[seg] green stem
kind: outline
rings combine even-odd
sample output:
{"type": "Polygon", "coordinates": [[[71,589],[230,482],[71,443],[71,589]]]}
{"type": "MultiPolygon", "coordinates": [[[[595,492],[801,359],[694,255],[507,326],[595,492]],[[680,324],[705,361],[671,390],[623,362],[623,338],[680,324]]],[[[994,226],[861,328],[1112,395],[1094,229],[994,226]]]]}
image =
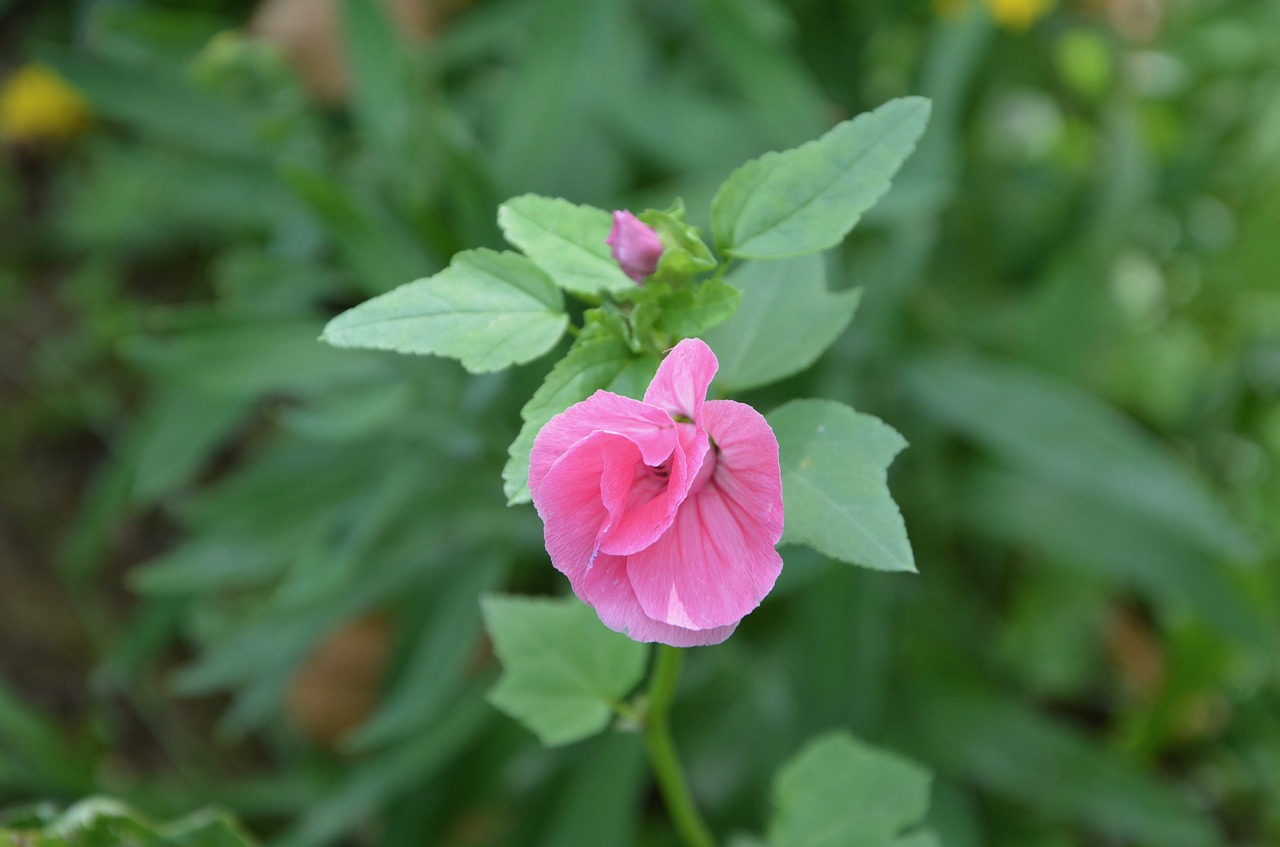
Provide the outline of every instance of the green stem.
{"type": "Polygon", "coordinates": [[[648,707],[644,732],[646,745],[655,775],[676,831],[688,847],[715,847],[714,837],[696,809],[670,733],[669,710],[675,694],[683,654],[681,649],[659,644],[648,690],[648,707]]]}

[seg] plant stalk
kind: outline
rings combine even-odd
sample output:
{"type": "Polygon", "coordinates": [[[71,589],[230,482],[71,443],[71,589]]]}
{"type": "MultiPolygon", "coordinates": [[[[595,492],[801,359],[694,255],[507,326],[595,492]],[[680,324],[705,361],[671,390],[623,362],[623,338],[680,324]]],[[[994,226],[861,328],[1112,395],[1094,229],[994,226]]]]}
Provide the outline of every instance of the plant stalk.
{"type": "Polygon", "coordinates": [[[675,695],[683,654],[681,649],[659,643],[648,691],[648,705],[644,731],[646,746],[656,779],[664,799],[675,830],[688,847],[715,847],[714,838],[694,804],[685,775],[678,758],[670,731],[669,710],[675,695]]]}

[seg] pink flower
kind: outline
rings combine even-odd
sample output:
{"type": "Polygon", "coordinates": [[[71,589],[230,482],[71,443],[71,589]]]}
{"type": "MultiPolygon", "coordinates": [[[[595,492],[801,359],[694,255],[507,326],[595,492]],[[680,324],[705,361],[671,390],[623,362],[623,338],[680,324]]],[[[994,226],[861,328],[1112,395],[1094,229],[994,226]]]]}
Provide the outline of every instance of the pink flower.
{"type": "Polygon", "coordinates": [[[577,596],[595,608],[603,624],[638,641],[656,641],[682,647],[720,643],[772,588],[783,564],[775,548],[783,532],[783,507],[777,439],[762,415],[745,404],[727,400],[705,401],[706,392],[719,363],[703,341],[690,338],[679,343],[662,363],[641,402],[601,390],[555,417],[540,430],[532,448],[529,480],[533,502],[544,523],[544,540],[554,566],[568,577],[577,596]]]}
{"type": "Polygon", "coordinates": [[[626,275],[636,282],[641,282],[655,271],[664,250],[663,244],[656,232],[628,211],[614,211],[613,215],[614,225],[605,243],[609,245],[613,256],[626,275]]]}

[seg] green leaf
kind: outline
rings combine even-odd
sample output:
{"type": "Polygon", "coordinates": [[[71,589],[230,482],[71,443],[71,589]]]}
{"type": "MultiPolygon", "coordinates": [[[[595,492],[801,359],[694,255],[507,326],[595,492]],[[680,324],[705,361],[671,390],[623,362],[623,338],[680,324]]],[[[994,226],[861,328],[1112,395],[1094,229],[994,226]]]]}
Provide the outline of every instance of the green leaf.
{"type": "Polygon", "coordinates": [[[605,241],[612,227],[612,218],[607,211],[588,206],[575,205],[565,200],[528,194],[507,200],[499,207],[498,220],[507,241],[518,247],[565,289],[576,294],[592,296],[604,291],[623,292],[636,288],[636,284],[623,273],[605,241]]]}
{"type": "Polygon", "coordinates": [[[903,519],[887,488],[887,467],[906,443],[899,434],[876,418],[858,413],[840,403],[823,400],[794,400],[773,411],[767,418],[778,437],[787,523],[782,543],[805,543],[827,555],[849,563],[887,571],[916,571],[903,519]]]}
{"type": "Polygon", "coordinates": [[[778,258],[822,251],[839,243],[869,208],[888,190],[892,177],[912,151],[926,124],[930,109],[929,101],[915,96],[893,100],[878,109],[838,125],[820,139],[785,152],[769,153],[738,168],[719,189],[710,209],[716,246],[725,254],[745,258],[778,258]]]}
{"type": "Polygon", "coordinates": [[[225,813],[208,810],[198,812],[168,824],[155,824],[117,801],[104,798],[91,798],[79,802],[37,828],[8,829],[0,827],[0,843],[36,847],[189,847],[249,847],[253,843],[225,813]]]}
{"type": "Polygon", "coordinates": [[[1007,462],[1055,484],[1160,524],[1170,534],[1194,544],[1208,552],[1245,557],[1252,555],[1252,542],[1234,519],[1188,470],[1173,459],[1165,448],[1104,402],[1074,387],[1022,367],[972,356],[939,356],[917,362],[907,373],[906,384],[914,400],[923,408],[976,441],[1007,462]]]}
{"type": "Polygon", "coordinates": [[[892,753],[872,748],[841,731],[817,738],[779,772],[774,788],[776,811],[769,829],[771,847],[888,847],[892,845],[929,843],[917,840],[899,841],[896,836],[921,822],[929,807],[930,775],[919,766],[892,753]]]}
{"type": "Polygon", "coordinates": [[[528,485],[529,455],[538,431],[553,417],[574,403],[586,398],[599,389],[606,389],[629,372],[628,367],[644,359],[636,356],[624,340],[613,333],[601,322],[589,320],[587,326],[566,355],[550,372],[543,383],[520,411],[524,423],[517,437],[509,449],[509,459],[503,470],[504,491],[511,505],[530,501],[528,485]]]}
{"type": "Polygon", "coordinates": [[[603,627],[592,609],[575,599],[526,598],[509,596],[489,596],[481,599],[483,619],[505,672],[488,696],[493,704],[528,727],[548,746],[565,744],[596,734],[608,725],[614,706],[638,684],[645,670],[649,647],[603,627]]]}
{"type": "Polygon", "coordinates": [[[822,256],[811,255],[772,262],[750,262],[730,276],[729,281],[742,291],[742,305],[730,318],[703,337],[716,353],[720,364],[717,380],[727,391],[740,391],[765,385],[801,371],[810,366],[842,333],[852,318],[861,298],[860,289],[831,293],[826,290],[824,263],[822,256]]]}
{"type": "Polygon", "coordinates": [[[494,371],[538,357],[556,344],[567,326],[562,297],[549,278],[531,262],[518,254],[479,249],[457,254],[448,268],[432,277],[409,283],[364,303],[334,318],[326,327],[321,339],[335,346],[394,350],[403,353],[435,354],[459,359],[465,368],[473,372],[494,371]]]}
{"type": "Polygon", "coordinates": [[[660,299],[660,312],[656,318],[654,325],[658,330],[681,338],[698,336],[707,330],[721,324],[732,316],[742,300],[742,292],[722,279],[712,278],[699,283],[682,285],[660,299]]]}

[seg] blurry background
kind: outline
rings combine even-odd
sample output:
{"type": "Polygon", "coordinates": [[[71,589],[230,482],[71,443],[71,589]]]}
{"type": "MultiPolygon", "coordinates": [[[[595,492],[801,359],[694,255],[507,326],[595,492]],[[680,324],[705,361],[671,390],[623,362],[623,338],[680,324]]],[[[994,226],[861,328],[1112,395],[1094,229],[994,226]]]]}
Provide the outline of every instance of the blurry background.
{"type": "Polygon", "coordinates": [[[674,722],[697,792],[717,832],[759,830],[772,771],[815,732],[843,725],[936,771],[932,824],[947,847],[1280,844],[1280,5],[1273,0],[394,0],[0,1],[0,805],[109,793],[163,818],[214,802],[235,811],[264,842],[281,845],[671,845],[636,736],[616,733],[552,752],[482,700],[498,669],[480,632],[476,596],[483,591],[561,592],[531,507],[505,508],[499,475],[523,405],[553,359],[478,379],[448,361],[330,350],[314,341],[327,316],[444,265],[458,248],[499,245],[495,204],[527,190],[612,208],[665,207],[676,194],[699,216],[719,182],[746,158],[808,140],[844,118],[908,92],[935,98],[932,127],[893,191],[829,260],[837,287],[866,286],[861,314],[828,357],[792,382],[743,397],[764,410],[795,394],[836,398],[884,418],[912,442],[891,471],[922,575],[875,575],[788,548],[781,585],[725,646],[692,653],[674,722]]]}

